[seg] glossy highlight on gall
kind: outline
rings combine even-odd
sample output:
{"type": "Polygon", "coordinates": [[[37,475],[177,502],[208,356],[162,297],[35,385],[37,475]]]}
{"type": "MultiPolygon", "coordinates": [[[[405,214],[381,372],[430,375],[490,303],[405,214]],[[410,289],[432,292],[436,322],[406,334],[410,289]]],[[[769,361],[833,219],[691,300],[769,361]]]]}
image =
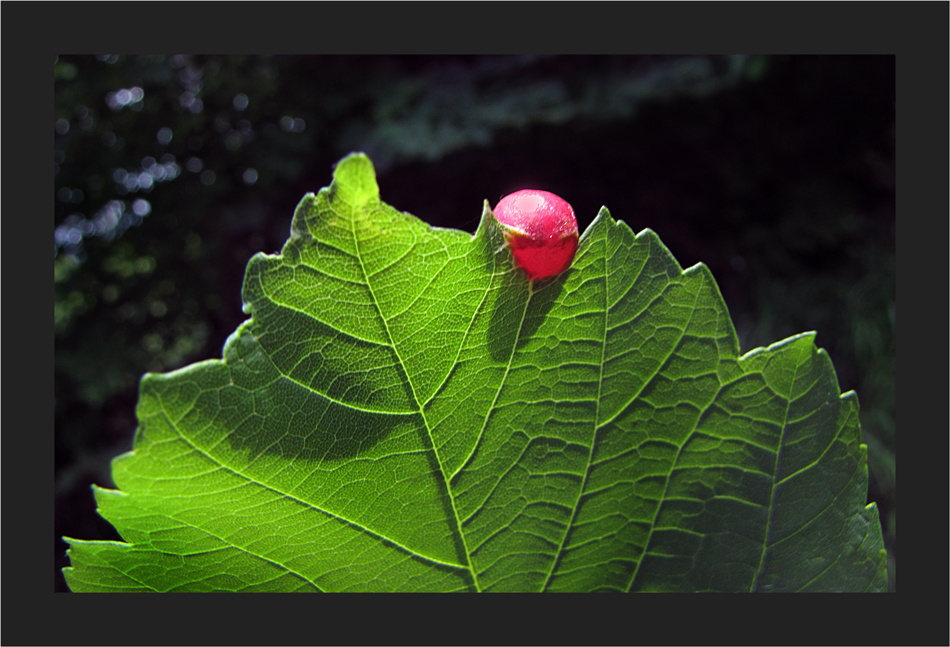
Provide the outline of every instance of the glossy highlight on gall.
{"type": "Polygon", "coordinates": [[[504,236],[511,249],[515,264],[525,271],[529,280],[534,281],[558,275],[569,267],[573,261],[578,245],[578,230],[576,218],[570,204],[555,194],[544,190],[526,189],[510,194],[501,199],[493,210],[495,217],[504,229],[504,236]]]}

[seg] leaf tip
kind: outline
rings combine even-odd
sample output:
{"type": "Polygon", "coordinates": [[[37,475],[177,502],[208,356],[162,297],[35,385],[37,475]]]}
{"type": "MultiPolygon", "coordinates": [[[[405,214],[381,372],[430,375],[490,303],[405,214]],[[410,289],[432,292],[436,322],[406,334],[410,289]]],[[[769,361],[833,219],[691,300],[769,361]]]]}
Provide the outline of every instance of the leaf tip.
{"type": "Polygon", "coordinates": [[[355,204],[360,204],[379,199],[379,190],[376,178],[375,169],[370,159],[364,152],[352,152],[338,162],[334,168],[333,180],[329,188],[331,198],[339,198],[355,204]]]}

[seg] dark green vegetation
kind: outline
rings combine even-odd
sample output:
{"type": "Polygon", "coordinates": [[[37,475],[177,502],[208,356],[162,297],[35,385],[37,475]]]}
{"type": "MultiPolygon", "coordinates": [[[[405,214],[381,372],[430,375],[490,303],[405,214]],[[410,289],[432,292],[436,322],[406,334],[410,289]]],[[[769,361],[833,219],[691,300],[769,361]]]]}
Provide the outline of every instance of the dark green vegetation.
{"type": "MultiPolygon", "coordinates": [[[[288,215],[301,194],[324,183],[328,166],[352,147],[368,149],[383,163],[380,181],[386,201],[438,225],[475,229],[480,202],[528,185],[555,190],[575,205],[583,232],[602,203],[637,230],[655,229],[685,267],[701,260],[711,266],[735,321],[743,351],[806,330],[818,330],[817,344],[829,350],[843,388],[859,392],[872,476],[870,500],[878,501],[893,552],[893,64],[891,59],[769,59],[763,75],[752,58],[734,70],[719,59],[691,84],[663,59],[420,60],[336,59],[120,59],[111,62],[63,57],[57,64],[57,114],[70,128],[57,138],[57,226],[76,212],[93,221],[112,200],[124,200],[133,216],[135,199],[147,199],[149,214],[114,240],[87,236],[80,250],[61,249],[57,258],[57,535],[116,537],[93,513],[88,483],[110,484],[106,461],[130,445],[136,382],[141,372],[166,370],[218,354],[225,338],[244,318],[236,304],[245,262],[254,251],[275,251],[287,235],[288,215]],[[107,93],[137,87],[144,89],[143,99],[114,111],[104,102],[107,93]],[[632,82],[658,69],[681,83],[632,82]],[[150,188],[124,182],[132,171],[152,175],[150,188]],[[154,165],[177,164],[181,172],[163,175],[154,165]],[[201,96],[202,110],[193,111],[189,95],[201,96]]],[[[62,565],[63,544],[57,539],[57,568],[62,565]]]]}

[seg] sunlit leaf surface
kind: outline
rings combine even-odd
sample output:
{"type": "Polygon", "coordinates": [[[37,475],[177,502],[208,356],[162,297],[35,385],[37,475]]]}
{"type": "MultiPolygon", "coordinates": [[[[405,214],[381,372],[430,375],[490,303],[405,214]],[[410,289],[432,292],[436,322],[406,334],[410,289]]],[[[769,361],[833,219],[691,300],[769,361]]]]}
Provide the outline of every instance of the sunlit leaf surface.
{"type": "Polygon", "coordinates": [[[886,589],[885,559],[877,508],[866,503],[868,476],[854,393],[841,395],[831,362],[809,332],[740,356],[735,331],[714,279],[703,264],[684,271],[651,230],[635,235],[604,208],[582,237],[573,267],[556,278],[532,284],[515,268],[487,203],[476,235],[432,227],[380,201],[372,163],[361,154],[340,161],[331,186],[302,200],[281,255],[255,255],[247,267],[243,295],[249,319],[228,339],[221,359],[142,379],[134,450],[113,461],[117,490],[96,490],[99,509],[128,543],[69,541],[72,567],[64,572],[73,591],[858,591],[886,589]]]}

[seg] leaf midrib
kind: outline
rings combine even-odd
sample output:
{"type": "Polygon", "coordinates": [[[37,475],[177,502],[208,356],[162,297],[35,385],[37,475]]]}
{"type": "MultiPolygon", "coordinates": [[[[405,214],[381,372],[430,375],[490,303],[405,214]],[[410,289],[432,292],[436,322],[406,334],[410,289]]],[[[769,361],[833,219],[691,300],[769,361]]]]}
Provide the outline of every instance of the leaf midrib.
{"type": "MultiPolygon", "coordinates": [[[[437,461],[445,490],[451,506],[457,533],[464,549],[467,568],[471,574],[476,591],[481,592],[477,574],[472,564],[471,555],[461,523],[455,500],[442,458],[439,453],[432,434],[432,428],[427,418],[424,405],[420,402],[417,391],[390,329],[389,322],[383,312],[372,285],[369,273],[366,268],[360,246],[360,241],[356,231],[356,221],[358,206],[355,202],[350,205],[350,218],[351,232],[357,259],[373,304],[382,322],[387,337],[408,384],[419,413],[424,425],[431,450],[437,461]]],[[[358,183],[357,195],[362,193],[363,188],[362,177],[358,183]]]]}

